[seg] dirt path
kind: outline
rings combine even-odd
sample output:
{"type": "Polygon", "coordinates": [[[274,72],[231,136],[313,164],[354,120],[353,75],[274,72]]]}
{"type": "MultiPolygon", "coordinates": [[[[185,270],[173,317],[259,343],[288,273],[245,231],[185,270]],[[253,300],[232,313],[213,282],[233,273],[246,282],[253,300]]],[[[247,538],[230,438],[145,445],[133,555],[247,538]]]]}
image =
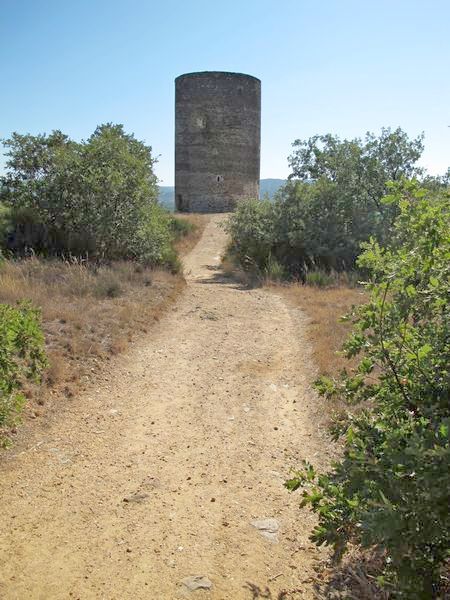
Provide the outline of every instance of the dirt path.
{"type": "Polygon", "coordinates": [[[303,336],[303,315],[287,307],[281,298],[264,290],[247,290],[221,277],[218,267],[226,236],[218,224],[223,217],[212,218],[199,243],[185,261],[188,287],[175,306],[130,353],[116,358],[100,382],[72,404],[28,449],[11,453],[1,466],[0,575],[0,597],[4,599],[173,599],[185,597],[224,600],[278,597],[280,590],[300,590],[287,598],[312,598],[310,578],[318,555],[307,540],[313,518],[298,508],[299,496],[289,494],[282,485],[291,468],[307,457],[317,463],[327,459],[318,424],[320,406],[306,384],[310,376],[309,351],[303,336]],[[251,522],[269,518],[276,520],[280,530],[265,537],[251,522]],[[213,587],[189,592],[189,576],[205,576],[195,582],[213,587]],[[272,595],[260,595],[268,586],[272,595]]]}

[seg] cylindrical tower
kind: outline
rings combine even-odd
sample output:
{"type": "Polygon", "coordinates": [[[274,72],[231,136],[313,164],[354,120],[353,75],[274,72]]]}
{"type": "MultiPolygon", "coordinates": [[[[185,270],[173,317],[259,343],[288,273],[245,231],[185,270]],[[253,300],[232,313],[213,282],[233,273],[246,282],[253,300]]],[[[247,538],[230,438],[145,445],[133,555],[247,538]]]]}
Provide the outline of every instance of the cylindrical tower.
{"type": "Polygon", "coordinates": [[[189,212],[223,212],[232,210],[240,199],[259,198],[260,157],[261,81],[252,76],[238,73],[218,72],[199,72],[178,76],[175,81],[176,94],[175,99],[175,201],[177,210],[189,212]]]}

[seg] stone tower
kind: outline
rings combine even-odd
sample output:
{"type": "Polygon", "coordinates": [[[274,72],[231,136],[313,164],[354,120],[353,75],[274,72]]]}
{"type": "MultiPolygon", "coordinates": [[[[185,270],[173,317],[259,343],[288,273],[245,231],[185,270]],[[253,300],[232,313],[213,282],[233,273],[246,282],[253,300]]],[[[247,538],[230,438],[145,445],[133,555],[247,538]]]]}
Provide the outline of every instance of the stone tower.
{"type": "Polygon", "coordinates": [[[259,198],[260,157],[261,80],[245,74],[224,72],[198,72],[181,75],[175,79],[175,202],[177,211],[194,212],[220,212],[231,211],[240,199],[259,198]]]}

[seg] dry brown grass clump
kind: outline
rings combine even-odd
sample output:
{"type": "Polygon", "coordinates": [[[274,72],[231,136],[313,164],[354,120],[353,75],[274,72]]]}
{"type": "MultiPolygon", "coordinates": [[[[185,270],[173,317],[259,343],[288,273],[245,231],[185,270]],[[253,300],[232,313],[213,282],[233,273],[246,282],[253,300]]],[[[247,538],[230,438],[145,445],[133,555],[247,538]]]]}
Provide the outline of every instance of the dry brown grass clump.
{"type": "Polygon", "coordinates": [[[358,306],[367,300],[366,292],[362,288],[338,287],[323,288],[305,285],[289,285],[281,288],[281,292],[292,304],[301,308],[309,316],[308,337],[313,347],[313,357],[320,375],[337,375],[342,369],[354,366],[347,359],[337,354],[351,329],[351,324],[347,322],[340,322],[340,318],[351,310],[353,305],[358,306]]]}
{"type": "MultiPolygon", "coordinates": [[[[294,284],[287,286],[277,286],[277,292],[283,294],[290,304],[303,310],[308,317],[307,337],[311,345],[313,361],[317,376],[323,376],[338,377],[343,369],[350,371],[357,367],[360,357],[355,357],[350,360],[339,354],[344,342],[350,333],[352,326],[351,322],[340,322],[341,317],[350,312],[353,306],[358,306],[367,301],[367,295],[363,288],[340,286],[325,288],[306,285],[294,284]]],[[[327,411],[323,413],[323,425],[327,427],[339,424],[346,420],[349,412],[349,407],[344,400],[335,398],[326,402],[327,411]]],[[[358,411],[362,407],[351,407],[353,412],[358,411]]]]}
{"type": "Polygon", "coordinates": [[[101,362],[126,349],[130,342],[150,327],[177,296],[185,284],[181,275],[174,275],[162,270],[152,270],[130,262],[119,262],[104,266],[98,266],[79,261],[42,260],[37,258],[6,261],[0,266],[0,302],[13,305],[26,300],[42,310],[42,319],[50,365],[43,384],[39,389],[27,390],[25,394],[40,404],[44,403],[49,391],[53,394],[63,393],[67,397],[73,396],[81,385],[101,368],[101,362]]]}

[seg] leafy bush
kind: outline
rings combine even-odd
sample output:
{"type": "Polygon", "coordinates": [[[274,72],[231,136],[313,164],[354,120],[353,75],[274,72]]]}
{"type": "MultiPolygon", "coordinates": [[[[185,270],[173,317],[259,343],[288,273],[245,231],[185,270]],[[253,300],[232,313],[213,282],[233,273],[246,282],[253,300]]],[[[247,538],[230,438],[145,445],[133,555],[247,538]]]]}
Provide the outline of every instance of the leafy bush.
{"type": "Polygon", "coordinates": [[[24,396],[20,391],[24,379],[38,380],[43,370],[47,365],[44,349],[44,339],[40,324],[40,312],[27,304],[22,304],[19,308],[14,308],[8,305],[0,304],[0,428],[12,425],[17,419],[24,402],[24,396]]]}
{"type": "MultiPolygon", "coordinates": [[[[232,239],[232,250],[236,258],[244,268],[265,271],[269,257],[275,258],[289,277],[304,280],[308,271],[314,270],[337,271],[353,270],[363,242],[373,236],[380,242],[387,240],[398,211],[396,205],[385,205],[381,200],[387,189],[385,183],[422,174],[415,165],[423,149],[422,136],[410,141],[401,128],[394,131],[384,128],[378,137],[368,133],[364,139],[343,140],[331,135],[315,136],[305,141],[297,140],[294,144],[294,152],[289,160],[292,171],[288,182],[277,195],[274,203],[252,201],[241,204],[231,218],[229,229],[232,239]]],[[[444,179],[432,185],[446,185],[444,179]]]]}
{"type": "Polygon", "coordinates": [[[156,204],[152,204],[146,208],[141,222],[136,231],[133,247],[133,256],[148,266],[161,265],[170,268],[174,273],[180,271],[181,265],[172,244],[175,237],[173,230],[173,218],[167,211],[156,204]]]}
{"type": "Polygon", "coordinates": [[[125,133],[121,125],[100,125],[86,142],[76,143],[59,131],[37,136],[13,134],[11,138],[3,142],[8,149],[8,173],[2,178],[0,198],[8,213],[0,213],[0,234],[4,242],[11,250],[21,252],[32,247],[37,253],[87,255],[99,259],[135,258],[149,264],[171,263],[175,259],[170,255],[171,231],[171,220],[157,204],[157,180],[152,168],[155,162],[149,146],[125,133]]]}
{"type": "Polygon", "coordinates": [[[448,231],[450,205],[448,193],[435,194],[412,183],[394,186],[384,202],[398,211],[391,244],[386,249],[373,239],[366,244],[358,263],[370,271],[372,277],[367,286],[371,293],[371,301],[352,312],[353,333],[343,347],[346,357],[362,356],[354,373],[343,372],[339,381],[323,378],[317,384],[319,392],[329,398],[336,397],[362,408],[334,433],[344,441],[344,457],[326,474],[318,474],[310,464],[286,484],[290,490],[303,488],[303,504],[309,504],[319,516],[319,523],[312,536],[316,544],[331,544],[339,557],[350,540],[379,550],[386,568],[379,581],[393,591],[396,597],[425,600],[438,597],[440,569],[449,555],[450,527],[449,507],[450,503],[450,310],[450,237],[448,231]]]}
{"type": "Polygon", "coordinates": [[[231,239],[230,251],[233,256],[245,270],[255,270],[261,274],[265,271],[274,246],[275,234],[275,216],[274,207],[269,200],[248,200],[240,203],[225,225],[231,239]]]}
{"type": "Polygon", "coordinates": [[[0,247],[4,247],[6,240],[7,242],[8,235],[10,231],[11,223],[10,212],[11,212],[10,208],[1,203],[0,204],[0,247]]]}

